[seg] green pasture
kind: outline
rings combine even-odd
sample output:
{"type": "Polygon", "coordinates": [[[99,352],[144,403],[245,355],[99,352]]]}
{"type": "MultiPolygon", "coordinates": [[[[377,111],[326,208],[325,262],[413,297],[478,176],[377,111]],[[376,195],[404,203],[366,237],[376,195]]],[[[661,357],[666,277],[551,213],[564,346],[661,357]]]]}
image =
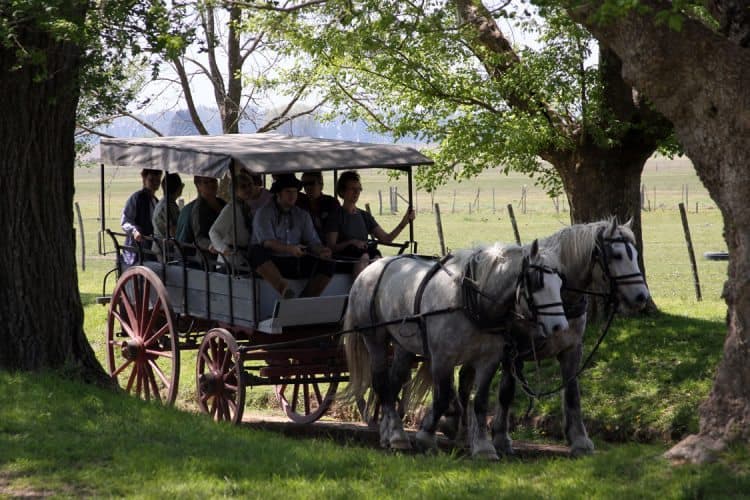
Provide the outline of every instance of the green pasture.
{"type": "MultiPolygon", "coordinates": [[[[194,351],[183,352],[178,407],[177,411],[62,379],[58,374],[27,375],[0,373],[0,383],[7,389],[0,394],[0,496],[190,496],[341,498],[359,497],[452,498],[461,496],[543,498],[673,498],[738,497],[750,490],[748,449],[733,449],[717,463],[707,467],[671,467],[659,457],[675,440],[697,429],[697,407],[708,393],[723,344],[725,307],[719,296],[726,276],[726,263],[703,260],[703,252],[724,250],[721,216],[686,161],[651,160],[642,179],[648,202],[643,217],[647,279],[660,313],[638,318],[618,317],[581,383],[585,420],[598,449],[595,455],[578,460],[544,459],[523,462],[506,460],[498,464],[475,463],[451,454],[434,457],[396,454],[318,440],[295,440],[260,431],[215,424],[194,411],[194,351]],[[677,205],[684,198],[687,185],[690,227],[704,300],[698,303],[677,205]]],[[[483,242],[514,240],[506,205],[513,204],[522,241],[548,235],[569,222],[565,204],[557,207],[526,177],[488,172],[468,182],[449,184],[434,194],[418,192],[415,236],[422,254],[440,251],[430,201],[440,203],[447,247],[456,249],[483,242]],[[526,185],[526,211],[520,200],[526,185]]],[[[94,301],[102,292],[102,277],[113,266],[113,257],[97,255],[99,169],[78,169],[75,200],[80,204],[86,240],[86,270],[79,269],[79,283],[85,310],[85,332],[103,363],[106,310],[94,301]]],[[[362,204],[368,203],[381,225],[389,230],[402,216],[387,214],[389,184],[406,193],[406,179],[392,182],[379,170],[364,173],[362,204]],[[378,190],[383,194],[384,214],[379,214],[378,190]]],[[[536,427],[516,427],[515,438],[560,443],[560,398],[554,397],[539,401],[532,410],[536,427]]],[[[105,208],[107,227],[118,228],[120,210],[127,196],[139,186],[136,170],[107,169],[105,208]]],[[[529,383],[543,390],[558,384],[557,367],[552,363],[528,370],[529,383]]],[[[248,391],[248,411],[279,413],[268,388],[248,391]]],[[[600,325],[592,325],[587,335],[587,350],[593,345],[600,325]]],[[[514,413],[522,416],[527,406],[524,397],[518,397],[514,413]]],[[[326,177],[326,192],[332,192],[333,178],[326,177]]],[[[185,190],[187,202],[195,191],[185,190]]]]}

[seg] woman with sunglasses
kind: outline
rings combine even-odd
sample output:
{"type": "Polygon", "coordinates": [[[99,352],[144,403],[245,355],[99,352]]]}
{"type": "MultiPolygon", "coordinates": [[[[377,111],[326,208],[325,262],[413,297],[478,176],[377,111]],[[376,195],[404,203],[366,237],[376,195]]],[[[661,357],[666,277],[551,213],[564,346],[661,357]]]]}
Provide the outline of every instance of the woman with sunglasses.
{"type": "Polygon", "coordinates": [[[334,213],[327,221],[325,232],[325,240],[335,257],[354,260],[352,274],[356,277],[372,260],[382,256],[375,245],[368,245],[368,239],[370,235],[380,242],[391,243],[415,217],[414,209],[409,208],[400,222],[392,231],[386,233],[369,212],[359,209],[356,205],[362,191],[362,187],[359,174],[354,171],[347,171],[340,176],[336,185],[336,192],[343,201],[341,208],[334,213]]]}

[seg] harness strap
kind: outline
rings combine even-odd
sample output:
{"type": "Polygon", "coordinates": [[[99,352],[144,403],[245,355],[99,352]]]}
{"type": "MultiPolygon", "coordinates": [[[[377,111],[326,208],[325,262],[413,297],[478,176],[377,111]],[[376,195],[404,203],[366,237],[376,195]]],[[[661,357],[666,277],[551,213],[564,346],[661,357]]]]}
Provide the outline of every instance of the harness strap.
{"type": "Polygon", "coordinates": [[[376,302],[377,294],[379,290],[381,283],[386,273],[388,267],[394,262],[400,259],[405,258],[412,257],[409,255],[399,255],[389,260],[385,263],[382,271],[378,277],[375,286],[373,290],[372,297],[370,304],[370,317],[371,329],[375,329],[377,315],[376,306],[376,302]]]}
{"type": "Polygon", "coordinates": [[[421,303],[424,292],[429,282],[440,270],[444,268],[445,263],[453,257],[451,254],[447,254],[438,261],[433,264],[421,281],[415,294],[413,310],[414,310],[414,317],[418,318],[418,324],[422,341],[424,356],[429,358],[429,350],[425,317],[421,315],[421,303]]]}

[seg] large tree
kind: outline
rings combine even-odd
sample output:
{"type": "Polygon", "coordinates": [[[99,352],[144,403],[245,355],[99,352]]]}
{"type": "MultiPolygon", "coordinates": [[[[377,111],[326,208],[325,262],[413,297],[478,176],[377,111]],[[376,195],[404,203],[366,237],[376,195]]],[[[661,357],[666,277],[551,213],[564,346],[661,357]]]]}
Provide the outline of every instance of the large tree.
{"type": "Polygon", "coordinates": [[[700,409],[700,433],[683,440],[667,454],[675,460],[704,461],[731,442],[750,440],[750,284],[750,137],[750,0],[712,0],[704,10],[701,6],[662,0],[641,0],[628,5],[603,2],[569,5],[570,15],[584,24],[621,58],[623,78],[652,100],[657,109],[674,123],[677,138],[692,161],[699,176],[722,213],[724,224],[724,235],[730,258],[723,296],[728,306],[727,331],[723,356],[718,367],[711,393],[700,409]]]}
{"type": "Polygon", "coordinates": [[[0,148],[0,211],[4,219],[5,235],[0,240],[0,343],[0,367],[11,369],[69,368],[90,380],[104,380],[105,376],[83,332],[83,311],[78,290],[74,245],[72,204],[73,200],[74,130],[84,49],[81,42],[86,39],[85,18],[89,1],[83,0],[39,1],[29,0],[11,0],[0,3],[0,148]]]}
{"type": "Polygon", "coordinates": [[[553,192],[561,183],[570,205],[572,222],[587,222],[611,215],[633,219],[640,242],[640,178],[645,161],[670,135],[672,126],[621,78],[619,57],[605,47],[599,50],[597,66],[585,64],[591,53],[590,34],[554,6],[544,6],[540,12],[544,22],[538,23],[539,16],[515,16],[518,31],[525,28],[542,42],[536,50],[513,43],[500,27],[516,14],[478,0],[451,0],[407,3],[399,0],[330,0],[316,4],[314,12],[282,25],[288,36],[327,69],[329,88],[338,92],[337,108],[403,140],[415,136],[437,146],[431,153],[437,164],[418,179],[430,188],[450,176],[472,176],[487,168],[507,168],[531,173],[553,192]]]}

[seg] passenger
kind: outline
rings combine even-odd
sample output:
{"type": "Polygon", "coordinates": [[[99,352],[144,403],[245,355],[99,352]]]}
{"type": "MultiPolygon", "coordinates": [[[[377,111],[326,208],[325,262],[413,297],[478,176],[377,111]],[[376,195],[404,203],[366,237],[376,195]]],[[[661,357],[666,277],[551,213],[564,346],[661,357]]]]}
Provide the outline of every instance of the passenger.
{"type": "MultiPolygon", "coordinates": [[[[177,204],[177,199],[181,196],[184,186],[179,174],[175,173],[168,173],[162,180],[161,185],[164,196],[157,204],[152,215],[153,236],[164,240],[175,236],[178,217],[180,209],[177,204]],[[167,226],[170,232],[167,235],[167,226]]],[[[153,247],[154,251],[160,252],[160,247],[155,241],[153,247]]]]}
{"type": "Polygon", "coordinates": [[[322,243],[325,242],[324,229],[328,217],[340,208],[340,204],[336,198],[322,193],[324,185],[322,172],[305,172],[302,176],[301,181],[307,196],[303,198],[298,197],[297,206],[310,213],[315,228],[322,243]]]}
{"type": "Polygon", "coordinates": [[[273,195],[264,187],[262,178],[260,174],[250,174],[253,182],[253,190],[249,200],[247,202],[251,207],[253,214],[259,209],[273,199],[273,195]]]}
{"type": "Polygon", "coordinates": [[[300,296],[319,296],[326,287],[333,273],[333,262],[321,259],[330,259],[331,251],[322,244],[315,230],[309,214],[295,205],[301,184],[292,173],[278,176],[270,189],[274,196],[274,200],[261,208],[254,216],[250,255],[251,264],[258,274],[285,298],[291,298],[295,294],[288,287],[287,278],[310,278],[300,296]]]}
{"type": "Polygon", "coordinates": [[[250,173],[243,169],[238,172],[235,176],[236,183],[233,187],[235,195],[234,202],[229,202],[223,209],[210,229],[209,234],[212,246],[220,255],[220,261],[227,261],[234,267],[247,267],[248,263],[246,258],[252,232],[252,221],[253,215],[257,210],[253,209],[251,202],[252,193],[260,192],[250,173]],[[233,223],[235,219],[237,223],[235,231],[233,223]]]}
{"type": "MultiPolygon", "coordinates": [[[[158,201],[154,194],[159,188],[162,171],[151,169],[142,169],[141,174],[143,188],[132,194],[128,199],[124,207],[121,217],[121,226],[126,234],[125,245],[139,248],[143,248],[144,237],[149,237],[153,235],[152,216],[158,201]]],[[[122,257],[125,264],[131,265],[136,262],[138,253],[124,248],[122,257]]]]}
{"type": "Polygon", "coordinates": [[[176,231],[176,240],[182,243],[193,244],[202,249],[216,253],[211,246],[209,231],[221,211],[227,202],[217,196],[218,188],[218,180],[211,177],[195,176],[194,181],[199,196],[189,203],[180,211],[176,231]]]}
{"type": "Polygon", "coordinates": [[[388,243],[392,242],[415,217],[414,209],[409,208],[400,222],[391,232],[387,233],[380,227],[370,213],[356,207],[362,189],[359,174],[353,171],[346,171],[339,177],[336,187],[336,192],[343,201],[342,207],[329,217],[325,230],[327,246],[333,251],[334,256],[351,259],[359,259],[353,263],[352,273],[355,277],[368,265],[371,260],[382,256],[374,245],[368,245],[368,236],[372,236],[378,240],[388,243]]]}

